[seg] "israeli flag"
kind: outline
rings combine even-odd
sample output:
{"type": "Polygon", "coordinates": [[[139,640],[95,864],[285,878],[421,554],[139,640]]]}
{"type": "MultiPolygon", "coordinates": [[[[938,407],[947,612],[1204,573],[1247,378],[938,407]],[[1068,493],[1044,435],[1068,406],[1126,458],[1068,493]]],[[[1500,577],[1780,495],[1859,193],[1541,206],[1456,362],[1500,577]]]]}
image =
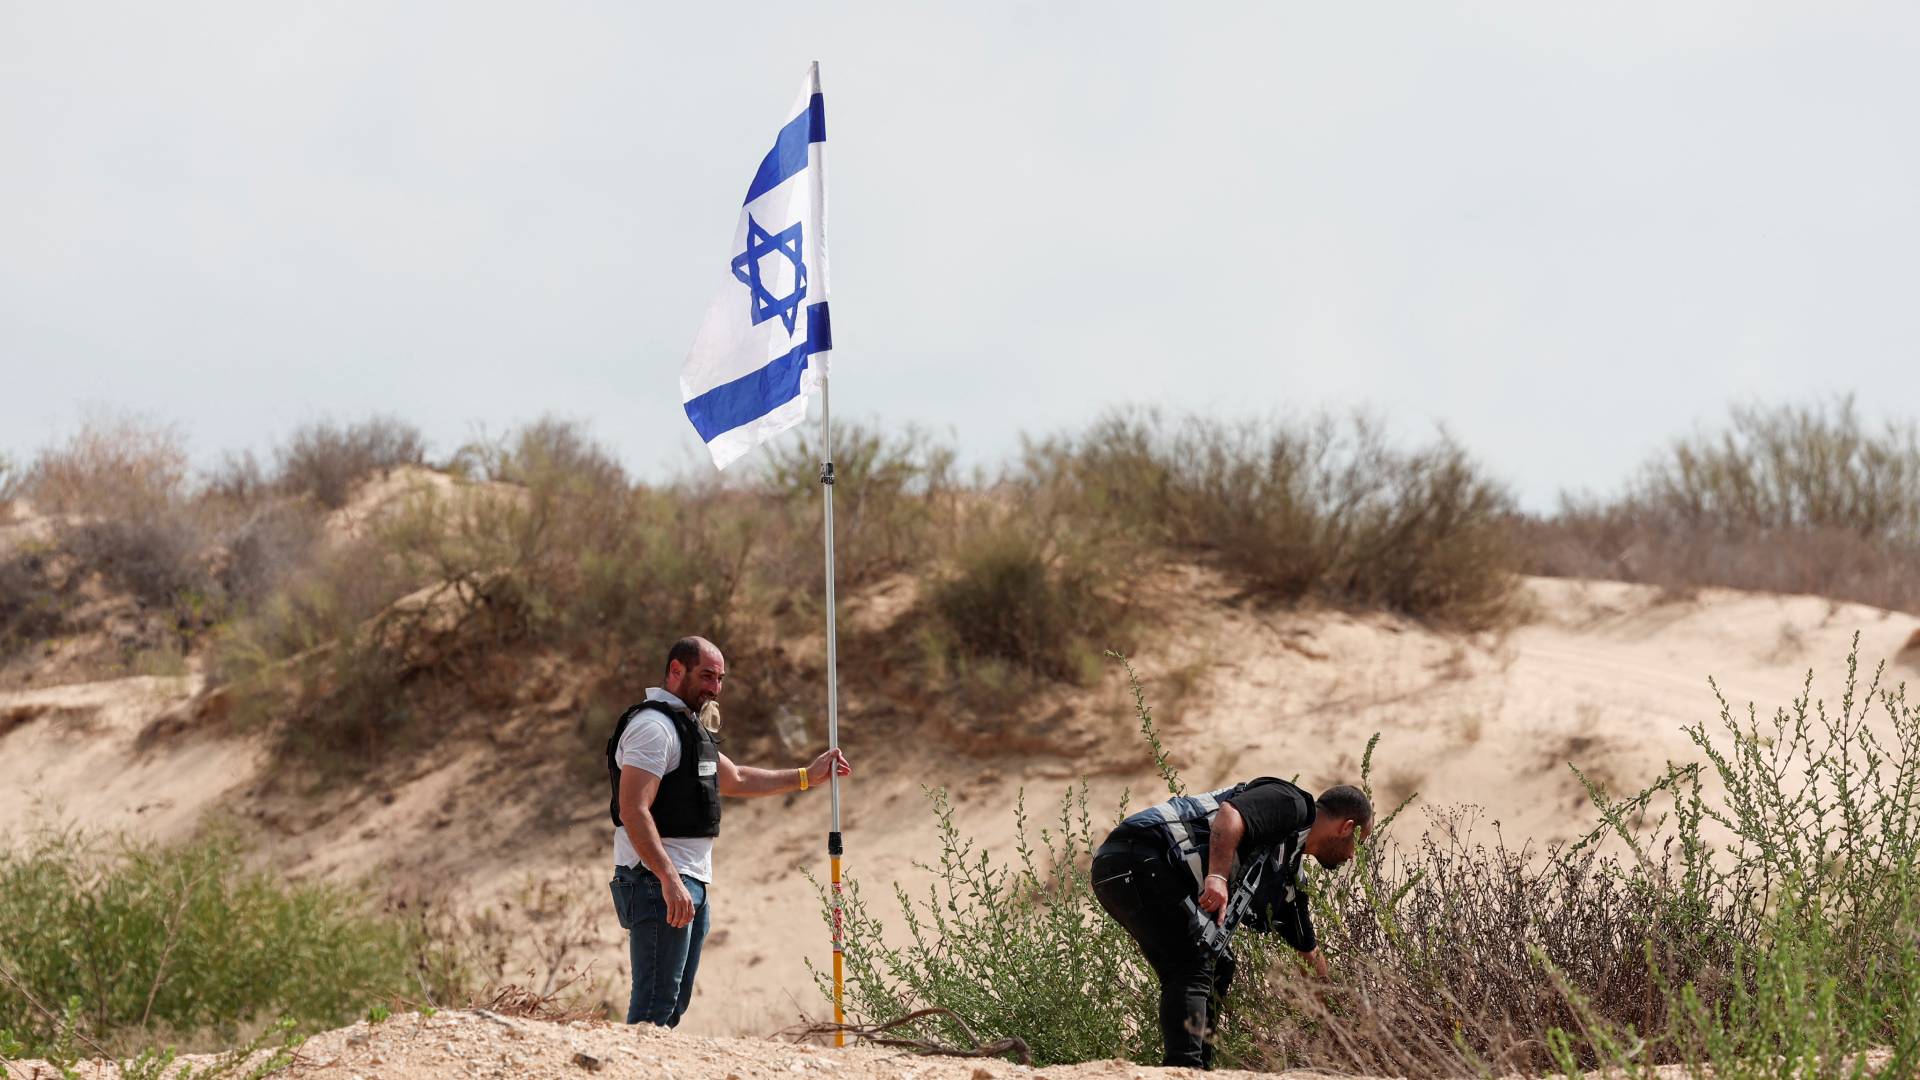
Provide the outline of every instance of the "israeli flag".
{"type": "Polygon", "coordinates": [[[720,469],[805,418],[808,393],[824,385],[830,346],[824,155],[825,124],[817,61],[811,65],[798,98],[748,188],[723,273],[723,282],[684,364],[680,382],[685,411],[720,469]]]}

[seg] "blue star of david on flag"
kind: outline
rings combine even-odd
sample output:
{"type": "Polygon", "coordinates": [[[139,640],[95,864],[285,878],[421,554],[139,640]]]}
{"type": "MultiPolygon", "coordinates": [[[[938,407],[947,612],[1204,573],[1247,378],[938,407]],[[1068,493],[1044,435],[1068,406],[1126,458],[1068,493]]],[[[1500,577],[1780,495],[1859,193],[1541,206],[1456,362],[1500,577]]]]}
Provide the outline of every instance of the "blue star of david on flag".
{"type": "Polygon", "coordinates": [[[807,294],[807,272],[802,253],[802,223],[798,222],[776,234],[770,233],[749,214],[746,250],[733,258],[731,265],[734,276],[748,287],[750,298],[750,318],[754,326],[778,316],[790,336],[794,331],[796,318],[800,307],[807,294]],[[763,276],[762,258],[771,255],[784,256],[792,265],[793,285],[785,296],[775,297],[767,286],[763,276]]]}

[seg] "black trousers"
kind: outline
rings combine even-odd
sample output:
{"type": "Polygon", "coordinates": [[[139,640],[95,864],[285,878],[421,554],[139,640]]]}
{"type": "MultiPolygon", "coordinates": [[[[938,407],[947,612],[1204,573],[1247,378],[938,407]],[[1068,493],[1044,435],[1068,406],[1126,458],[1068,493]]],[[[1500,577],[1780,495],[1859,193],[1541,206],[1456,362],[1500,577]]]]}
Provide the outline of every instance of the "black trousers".
{"type": "Polygon", "coordinates": [[[1159,1018],[1164,1042],[1163,1065],[1211,1068],[1217,1003],[1224,997],[1236,967],[1230,953],[1217,959],[1201,941],[1184,901],[1195,894],[1190,873],[1168,861],[1164,850],[1111,839],[1096,852],[1092,865],[1093,890],[1099,903],[1135,939],[1160,982],[1159,1018]]]}

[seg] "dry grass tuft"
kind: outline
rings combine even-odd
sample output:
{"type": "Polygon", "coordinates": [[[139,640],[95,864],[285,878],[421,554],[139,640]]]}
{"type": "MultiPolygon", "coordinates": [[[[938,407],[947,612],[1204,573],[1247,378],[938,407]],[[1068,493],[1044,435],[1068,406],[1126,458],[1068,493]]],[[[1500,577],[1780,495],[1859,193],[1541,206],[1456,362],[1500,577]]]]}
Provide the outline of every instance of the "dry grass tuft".
{"type": "Polygon", "coordinates": [[[518,983],[489,984],[481,989],[470,1003],[470,1007],[484,1009],[504,1016],[555,1022],[582,1020],[602,1020],[608,1018],[605,1002],[587,1000],[586,994],[593,986],[590,963],[586,968],[570,969],[552,989],[538,992],[518,983]]]}

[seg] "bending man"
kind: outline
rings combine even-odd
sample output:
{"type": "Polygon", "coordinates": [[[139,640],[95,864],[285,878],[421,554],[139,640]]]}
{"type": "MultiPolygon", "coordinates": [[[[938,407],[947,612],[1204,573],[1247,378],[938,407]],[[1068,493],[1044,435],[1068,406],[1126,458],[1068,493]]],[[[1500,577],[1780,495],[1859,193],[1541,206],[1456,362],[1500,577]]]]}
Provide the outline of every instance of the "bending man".
{"type": "Polygon", "coordinates": [[[1302,856],[1311,855],[1329,871],[1345,864],[1372,829],[1373,809],[1364,792],[1342,784],[1314,798],[1287,781],[1263,777],[1205,794],[1176,797],[1125,818],[1096,852],[1092,866],[1093,889],[1100,903],[1138,943],[1160,982],[1160,1017],[1167,1065],[1211,1068],[1217,1003],[1225,994],[1235,971],[1227,936],[1239,925],[1280,933],[1325,978],[1327,967],[1315,940],[1308,897],[1300,878],[1302,856]]]}
{"type": "Polygon", "coordinates": [[[848,777],[852,768],[838,749],[828,750],[805,767],[774,770],[738,766],[719,751],[719,736],[699,723],[700,710],[719,697],[725,676],[725,660],[714,644],[695,636],[679,640],[669,650],[663,687],[648,688],[643,702],[626,711],[617,721],[606,751],[614,829],[613,903],[621,926],[629,932],[633,982],[626,1022],[676,1026],[688,1008],[709,919],[714,838],[719,834],[722,796],[765,796],[825,785],[831,772],[848,777]]]}

